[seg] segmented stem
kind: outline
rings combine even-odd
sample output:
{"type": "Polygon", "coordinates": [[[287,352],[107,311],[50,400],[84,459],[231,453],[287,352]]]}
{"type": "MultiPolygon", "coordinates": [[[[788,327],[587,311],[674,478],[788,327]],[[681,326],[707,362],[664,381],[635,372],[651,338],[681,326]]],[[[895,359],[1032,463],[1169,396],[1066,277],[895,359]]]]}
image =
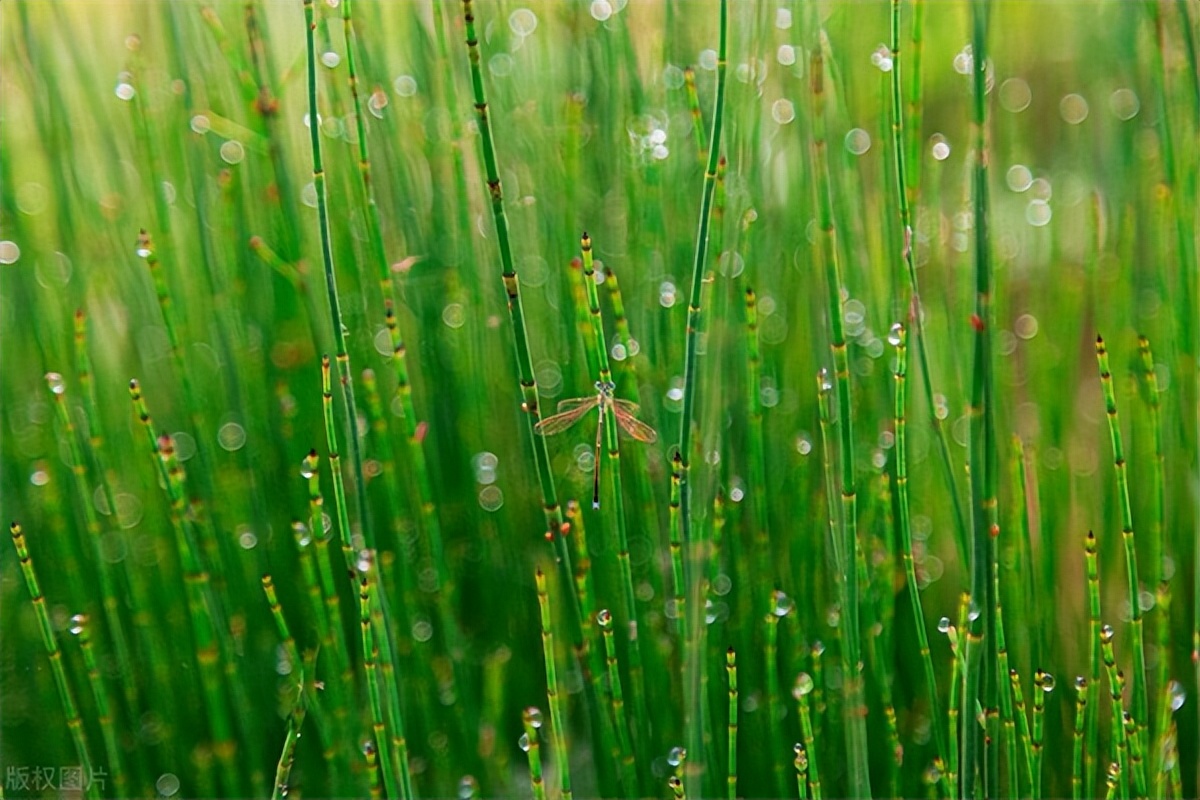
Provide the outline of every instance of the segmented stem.
{"type": "Polygon", "coordinates": [[[546,578],[540,568],[536,571],[535,578],[541,623],[541,630],[547,686],[547,697],[550,708],[552,729],[561,795],[564,800],[571,800],[572,795],[568,753],[566,743],[566,728],[556,669],[552,620],[546,578]]]}
{"type": "Polygon", "coordinates": [[[43,644],[51,663],[52,670],[69,731],[83,774],[87,779],[86,795],[90,800],[97,797],[94,782],[89,779],[92,774],[92,763],[82,722],[62,659],[62,653],[58,646],[53,625],[20,524],[14,521],[9,527],[15,549],[40,628],[43,644]]]}
{"type": "Polygon", "coordinates": [[[1127,575],[1133,653],[1132,715],[1135,721],[1140,748],[1145,751],[1146,728],[1149,721],[1148,712],[1143,624],[1143,612],[1140,603],[1136,545],[1129,491],[1126,460],[1117,412],[1116,400],[1106,347],[1102,337],[1097,336],[1096,351],[1111,439],[1116,477],[1127,575]]]}
{"type": "Polygon", "coordinates": [[[857,526],[856,463],[854,444],[851,384],[842,297],[842,279],[834,219],[826,140],[824,58],[819,45],[813,51],[810,68],[813,108],[813,163],[816,174],[820,236],[830,330],[830,348],[838,408],[841,524],[840,535],[841,554],[839,582],[841,589],[841,614],[844,621],[843,640],[843,710],[849,778],[849,795],[860,800],[871,796],[866,733],[866,704],[860,634],[859,587],[857,577],[857,526]]]}
{"type": "Polygon", "coordinates": [[[737,677],[736,653],[733,647],[729,647],[726,654],[726,667],[728,686],[727,735],[727,794],[728,800],[736,800],[738,779],[737,760],[738,718],[738,699],[739,695],[737,677]]]}

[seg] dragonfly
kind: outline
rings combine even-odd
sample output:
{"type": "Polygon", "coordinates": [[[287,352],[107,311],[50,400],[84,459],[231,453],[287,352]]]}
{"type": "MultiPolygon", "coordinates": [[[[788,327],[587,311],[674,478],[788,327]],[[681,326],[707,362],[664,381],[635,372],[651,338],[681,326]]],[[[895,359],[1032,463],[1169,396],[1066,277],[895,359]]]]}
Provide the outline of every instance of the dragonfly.
{"type": "Polygon", "coordinates": [[[636,418],[639,408],[635,403],[614,397],[615,384],[610,381],[595,381],[596,394],[562,401],[557,406],[557,413],[542,420],[535,425],[534,429],[539,435],[548,436],[568,430],[593,409],[598,408],[598,420],[595,447],[595,466],[593,472],[593,509],[599,508],[600,492],[600,480],[601,446],[606,414],[612,413],[616,421],[625,432],[638,441],[652,443],[657,440],[657,432],[650,426],[636,418]]]}

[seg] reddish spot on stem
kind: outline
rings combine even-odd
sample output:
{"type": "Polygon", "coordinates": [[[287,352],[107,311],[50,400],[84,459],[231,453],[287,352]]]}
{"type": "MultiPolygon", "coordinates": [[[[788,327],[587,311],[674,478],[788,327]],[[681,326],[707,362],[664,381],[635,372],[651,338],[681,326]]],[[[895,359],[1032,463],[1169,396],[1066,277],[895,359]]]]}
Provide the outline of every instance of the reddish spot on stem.
{"type": "Polygon", "coordinates": [[[422,444],[425,437],[428,431],[428,424],[426,421],[422,421],[417,424],[414,433],[414,438],[417,444],[422,444]]]}
{"type": "Polygon", "coordinates": [[[972,327],[974,328],[976,332],[982,333],[985,328],[985,324],[981,317],[977,314],[972,314],[970,319],[972,327]]]}

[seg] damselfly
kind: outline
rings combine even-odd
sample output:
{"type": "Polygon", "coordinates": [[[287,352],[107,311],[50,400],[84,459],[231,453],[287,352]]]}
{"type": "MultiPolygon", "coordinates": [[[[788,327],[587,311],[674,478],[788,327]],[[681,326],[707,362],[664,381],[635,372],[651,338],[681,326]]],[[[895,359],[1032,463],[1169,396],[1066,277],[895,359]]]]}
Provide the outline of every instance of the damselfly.
{"type": "Polygon", "coordinates": [[[655,430],[635,417],[640,407],[632,402],[614,397],[615,383],[597,381],[595,385],[597,393],[591,396],[562,400],[557,407],[557,413],[540,421],[533,430],[540,435],[552,435],[566,430],[575,424],[594,408],[599,409],[596,439],[593,490],[593,508],[599,508],[601,446],[606,414],[612,413],[616,421],[625,432],[638,441],[653,443],[658,439],[655,430]]]}

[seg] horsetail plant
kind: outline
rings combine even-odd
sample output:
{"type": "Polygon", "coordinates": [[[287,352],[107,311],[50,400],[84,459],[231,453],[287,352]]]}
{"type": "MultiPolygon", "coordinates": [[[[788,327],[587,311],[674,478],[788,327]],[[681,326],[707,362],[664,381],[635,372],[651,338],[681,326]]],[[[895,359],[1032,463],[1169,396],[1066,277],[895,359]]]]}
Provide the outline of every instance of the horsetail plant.
{"type": "Polygon", "coordinates": [[[835,553],[841,552],[838,564],[841,614],[845,622],[842,633],[843,707],[847,756],[849,760],[850,796],[861,800],[871,795],[866,732],[866,699],[860,651],[859,607],[860,603],[857,573],[858,533],[857,529],[856,464],[853,431],[852,399],[842,296],[842,276],[838,253],[827,154],[824,61],[821,49],[816,47],[810,62],[813,127],[812,161],[815,173],[822,262],[827,301],[830,353],[836,390],[831,386],[838,407],[839,459],[841,471],[838,489],[840,496],[840,529],[835,539],[835,553]]]}
{"type": "Polygon", "coordinates": [[[75,751],[87,783],[84,795],[91,800],[98,797],[92,776],[92,762],[81,717],[64,666],[54,629],[27,545],[21,524],[14,521],[9,527],[15,549],[40,628],[43,645],[50,660],[55,682],[75,751]]]}
{"type": "Polygon", "coordinates": [[[1143,618],[1140,599],[1136,544],[1129,491],[1125,453],[1117,413],[1116,399],[1104,339],[1098,335],[1096,341],[1096,352],[1110,435],[1121,517],[1121,537],[1124,546],[1133,652],[1132,714],[1136,725],[1139,744],[1144,751],[1148,717],[1143,618]]]}
{"type": "Polygon", "coordinates": [[[942,729],[942,714],[915,567],[914,547],[911,528],[907,465],[907,329],[902,323],[895,323],[891,328],[889,339],[896,352],[894,379],[895,387],[894,421],[897,524],[901,541],[901,552],[906,582],[930,708],[930,715],[935,744],[935,766],[938,770],[944,790],[949,797],[952,790],[946,781],[945,756],[945,736],[942,729]]]}
{"type": "MultiPolygon", "coordinates": [[[[991,334],[992,320],[992,276],[988,180],[989,149],[987,83],[987,47],[989,6],[977,3],[971,7],[972,46],[971,65],[973,172],[971,181],[974,240],[975,302],[971,320],[974,331],[973,369],[969,408],[970,431],[969,448],[972,529],[969,550],[971,611],[968,615],[963,704],[970,711],[980,702],[990,709],[995,702],[999,679],[996,668],[996,646],[993,585],[990,580],[997,558],[997,450],[995,432],[991,334]],[[986,659],[981,648],[988,647],[986,659]]],[[[977,775],[984,780],[985,796],[995,796],[996,768],[995,750],[982,746],[980,727],[972,723],[968,712],[963,727],[960,796],[966,800],[974,800],[977,792],[977,775]]]]}
{"type": "Polygon", "coordinates": [[[611,713],[614,720],[620,756],[621,769],[627,792],[629,797],[636,796],[637,777],[634,751],[630,740],[629,731],[613,629],[613,617],[608,609],[601,609],[595,617],[602,634],[609,687],[611,713]]]}
{"type": "Polygon", "coordinates": [[[535,707],[527,707],[522,713],[524,732],[519,741],[519,746],[527,755],[532,794],[535,800],[545,800],[546,795],[542,771],[540,751],[541,746],[539,731],[542,725],[542,715],[540,710],[535,707]]]}
{"type": "Polygon", "coordinates": [[[547,686],[547,697],[551,715],[551,720],[560,789],[563,800],[569,800],[572,796],[565,723],[556,669],[552,618],[550,608],[546,577],[540,568],[536,571],[535,578],[540,615],[547,686]]]}
{"type": "Polygon", "coordinates": [[[716,92],[708,148],[690,284],[686,328],[682,407],[679,438],[680,530],[683,543],[690,550],[688,560],[688,583],[697,607],[691,613],[698,623],[688,625],[684,659],[684,681],[686,742],[693,752],[702,753],[701,739],[705,724],[705,699],[702,695],[702,683],[705,630],[702,617],[705,591],[699,590],[703,583],[701,560],[704,554],[702,525],[698,536],[693,540],[690,475],[691,439],[696,404],[699,338],[703,331],[702,296],[717,168],[720,154],[726,90],[728,1],[719,0],[719,33],[716,64],[716,92]]]}
{"type": "Polygon", "coordinates": [[[1075,683],[1076,697],[1073,739],[1072,774],[1071,783],[1073,800],[1082,800],[1083,796],[1084,774],[1084,751],[1085,729],[1087,714],[1088,698],[1090,691],[1088,679],[1082,675],[1076,677],[1075,683]]]}

